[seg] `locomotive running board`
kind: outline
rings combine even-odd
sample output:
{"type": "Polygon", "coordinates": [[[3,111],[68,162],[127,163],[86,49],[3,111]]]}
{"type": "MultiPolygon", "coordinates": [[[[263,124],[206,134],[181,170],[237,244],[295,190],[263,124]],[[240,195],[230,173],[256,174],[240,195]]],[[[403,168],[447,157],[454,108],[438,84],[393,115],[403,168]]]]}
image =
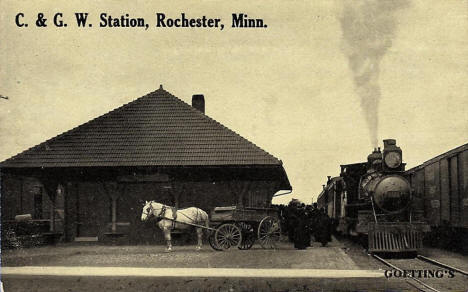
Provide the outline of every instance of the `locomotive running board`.
{"type": "Polygon", "coordinates": [[[369,223],[368,244],[369,252],[412,252],[422,248],[423,246],[423,232],[419,225],[420,224],[409,223],[405,223],[369,223]]]}

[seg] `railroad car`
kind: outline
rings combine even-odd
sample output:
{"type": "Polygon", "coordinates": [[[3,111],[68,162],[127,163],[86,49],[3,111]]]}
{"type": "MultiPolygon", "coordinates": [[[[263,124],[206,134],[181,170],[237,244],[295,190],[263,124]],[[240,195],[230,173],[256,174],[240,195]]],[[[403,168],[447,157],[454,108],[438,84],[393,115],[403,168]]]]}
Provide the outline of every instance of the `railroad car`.
{"type": "Polygon", "coordinates": [[[406,172],[414,193],[415,200],[424,211],[428,222],[431,227],[431,232],[428,238],[439,245],[446,247],[453,247],[461,249],[464,253],[468,253],[468,143],[430,159],[419,166],[412,168],[406,172]]]}
{"type": "Polygon", "coordinates": [[[317,200],[318,208],[324,208],[329,216],[338,222],[337,231],[344,234],[361,237],[370,252],[415,252],[422,247],[424,233],[430,229],[424,218],[424,209],[413,200],[411,187],[405,173],[405,164],[402,159],[402,149],[396,145],[396,139],[385,139],[383,151],[377,148],[368,156],[367,162],[341,165],[341,172],[339,177],[329,178],[317,200]]]}

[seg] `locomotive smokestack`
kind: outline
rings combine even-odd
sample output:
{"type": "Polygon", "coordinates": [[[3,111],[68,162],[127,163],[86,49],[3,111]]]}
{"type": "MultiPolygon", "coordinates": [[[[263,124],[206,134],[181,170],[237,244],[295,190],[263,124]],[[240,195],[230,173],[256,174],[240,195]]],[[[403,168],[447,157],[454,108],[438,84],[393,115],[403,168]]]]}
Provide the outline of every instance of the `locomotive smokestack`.
{"type": "Polygon", "coordinates": [[[192,107],[193,107],[203,113],[205,113],[205,104],[204,95],[200,94],[196,94],[192,96],[192,107]]]}
{"type": "Polygon", "coordinates": [[[396,144],[396,140],[394,139],[385,139],[384,141],[383,139],[384,145],[384,149],[389,147],[390,146],[395,146],[396,144]]]}

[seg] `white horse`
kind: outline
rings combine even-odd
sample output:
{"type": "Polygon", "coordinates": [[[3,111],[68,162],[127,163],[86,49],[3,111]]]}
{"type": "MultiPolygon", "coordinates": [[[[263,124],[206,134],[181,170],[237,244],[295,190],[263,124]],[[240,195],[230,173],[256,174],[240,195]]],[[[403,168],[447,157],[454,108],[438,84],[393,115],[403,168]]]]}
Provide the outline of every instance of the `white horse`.
{"type": "MultiPolygon", "coordinates": [[[[181,230],[193,228],[192,224],[201,225],[203,224],[207,227],[209,227],[209,218],[207,213],[201,209],[195,207],[191,207],[179,210],[175,210],[175,208],[153,201],[147,201],[142,211],[141,220],[144,221],[148,220],[151,216],[155,216],[159,220],[157,224],[161,230],[163,230],[165,239],[167,244],[166,251],[172,251],[171,236],[171,230],[176,229],[181,230]]],[[[202,237],[203,231],[202,227],[196,227],[198,242],[196,249],[200,250],[202,246],[202,237]]]]}

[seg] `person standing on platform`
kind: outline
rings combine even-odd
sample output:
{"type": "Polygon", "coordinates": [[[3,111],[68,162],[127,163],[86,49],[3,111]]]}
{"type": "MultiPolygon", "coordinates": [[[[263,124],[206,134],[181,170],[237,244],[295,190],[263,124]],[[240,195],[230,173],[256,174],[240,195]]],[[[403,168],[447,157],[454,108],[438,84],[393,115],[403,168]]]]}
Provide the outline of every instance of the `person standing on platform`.
{"type": "Polygon", "coordinates": [[[296,209],[296,217],[297,219],[294,232],[294,247],[301,250],[305,249],[309,246],[310,242],[310,236],[309,229],[308,218],[305,212],[305,208],[301,207],[303,206],[298,206],[296,209]]]}
{"type": "Polygon", "coordinates": [[[330,243],[331,239],[331,221],[327,214],[326,214],[324,209],[323,208],[320,212],[316,221],[317,224],[316,229],[316,237],[315,235],[316,240],[322,244],[322,246],[326,246],[329,241],[330,243]]]}

